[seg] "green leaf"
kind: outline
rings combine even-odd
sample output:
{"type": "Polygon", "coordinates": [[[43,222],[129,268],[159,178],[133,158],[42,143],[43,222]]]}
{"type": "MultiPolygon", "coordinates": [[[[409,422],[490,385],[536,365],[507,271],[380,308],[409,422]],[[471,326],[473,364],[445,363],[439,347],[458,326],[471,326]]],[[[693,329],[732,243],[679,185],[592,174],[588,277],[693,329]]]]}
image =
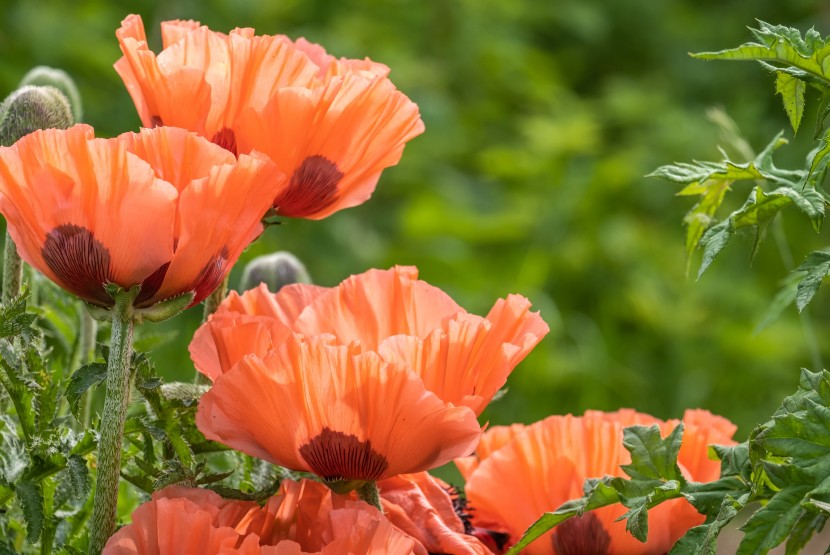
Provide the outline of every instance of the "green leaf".
{"type": "Polygon", "coordinates": [[[683,424],[679,423],[665,439],[661,437],[660,430],[656,425],[651,427],[639,426],[632,426],[624,429],[623,445],[631,453],[632,463],[621,467],[625,473],[635,480],[684,480],[677,464],[677,459],[683,436],[683,424]]]}
{"type": "Polygon", "coordinates": [[[699,279],[727,244],[732,236],[733,230],[731,220],[727,219],[715,226],[707,230],[700,243],[704,250],[702,259],[697,278],[699,279]]]}
{"type": "Polygon", "coordinates": [[[776,71],[776,93],[781,94],[785,110],[787,114],[794,132],[797,133],[804,111],[804,96],[806,85],[804,81],[793,75],[785,71],[776,71]]]}
{"type": "Polygon", "coordinates": [[[786,539],[795,524],[801,516],[804,509],[800,505],[801,500],[810,489],[806,484],[797,486],[791,486],[775,494],[771,500],[754,514],[741,529],[745,534],[737,550],[738,555],[762,553],[779,545],[786,539]]]}
{"type": "Polygon", "coordinates": [[[786,542],[786,555],[794,555],[800,552],[806,545],[814,534],[820,532],[830,515],[823,513],[804,512],[794,526],[786,542]]]}
{"type": "Polygon", "coordinates": [[[95,362],[83,366],[74,372],[67,384],[64,395],[68,402],[72,413],[80,422],[81,419],[81,409],[80,402],[89,388],[96,386],[106,380],[107,374],[107,364],[100,362],[95,362]]]}
{"type": "Polygon", "coordinates": [[[27,526],[27,541],[33,543],[37,541],[43,528],[45,518],[43,504],[43,496],[40,486],[30,481],[20,481],[14,485],[15,493],[20,503],[27,526]]]}
{"type": "Polygon", "coordinates": [[[710,519],[704,524],[692,528],[674,544],[669,555],[717,555],[717,537],[726,525],[728,525],[745,505],[749,495],[745,493],[741,498],[737,499],[727,495],[723,500],[719,511],[714,519],[710,519]]]}
{"type": "Polygon", "coordinates": [[[797,29],[780,26],[774,26],[759,20],[759,28],[751,30],[757,41],[744,44],[736,48],[713,52],[705,52],[691,55],[696,58],[710,60],[752,60],[772,62],[778,67],[789,67],[801,70],[825,82],[830,84],[830,60],[827,59],[830,54],[830,45],[814,29],[810,29],[803,38],[797,29]]]}
{"type": "Polygon", "coordinates": [[[579,499],[567,502],[554,511],[543,515],[527,529],[519,540],[504,555],[517,555],[529,544],[562,522],[574,516],[581,516],[584,512],[619,502],[617,492],[602,481],[596,481],[589,493],[579,499]]]}
{"type": "Polygon", "coordinates": [[[0,305],[0,339],[5,338],[10,338],[19,336],[28,342],[32,339],[34,332],[32,326],[37,316],[30,312],[26,312],[29,289],[25,289],[21,294],[13,299],[6,305],[0,305]]]}
{"type": "Polygon", "coordinates": [[[797,287],[795,301],[799,311],[802,311],[812,299],[819,288],[824,278],[830,271],[830,253],[822,251],[814,251],[808,255],[803,263],[794,272],[804,272],[804,275],[797,287]]]}

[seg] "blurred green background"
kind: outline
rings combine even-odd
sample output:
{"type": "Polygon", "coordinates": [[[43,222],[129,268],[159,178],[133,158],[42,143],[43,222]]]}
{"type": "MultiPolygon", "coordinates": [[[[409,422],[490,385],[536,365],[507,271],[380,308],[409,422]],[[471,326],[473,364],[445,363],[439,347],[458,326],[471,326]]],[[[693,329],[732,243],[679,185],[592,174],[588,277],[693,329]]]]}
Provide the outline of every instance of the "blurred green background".
{"type": "MultiPolygon", "coordinates": [[[[221,32],[237,26],[254,26],[260,33],[307,37],[337,56],[368,57],[391,66],[393,82],[419,104],[428,131],[408,145],[400,165],[385,172],[371,202],[320,221],[287,220],[272,229],[246,252],[243,259],[282,248],[301,256],[318,284],[334,285],[351,273],[398,264],[417,264],[423,278],[446,291],[471,312],[485,314],[496,299],[514,291],[529,297],[551,327],[551,333],[510,377],[508,394],[484,413],[492,424],[535,421],[549,414],[630,407],[664,418],[679,417],[686,407],[705,407],[740,424],[740,438],[771,414],[784,396],[796,388],[800,367],[817,368],[830,353],[827,337],[830,293],[821,291],[803,319],[792,306],[764,331],[754,332],[787,270],[825,243],[794,210],[782,215],[789,250],[768,239],[750,268],[751,236],[733,243],[700,281],[685,277],[683,216],[694,199],[674,196],[679,187],[643,176],[658,166],[676,161],[718,159],[719,129],[705,117],[707,109],[720,105],[734,118],[755,150],[788,125],[771,77],[756,64],[694,61],[686,52],[727,48],[748,41],[755,18],[830,34],[830,8],[819,0],[732,2],[721,0],[462,0],[230,1],[208,0],[40,2],[1,0],[0,95],[8,94],[29,68],[40,63],[65,69],[76,79],[83,96],[86,120],[104,137],[139,128],[139,121],[128,95],[111,66],[120,55],[114,32],[128,12],[141,13],[153,47],[160,46],[159,21],[194,18],[221,32]],[[811,334],[820,348],[809,349],[811,334]]],[[[178,332],[175,340],[152,353],[158,366],[169,379],[190,379],[193,372],[186,346],[202,314],[195,308],[156,329],[178,332]]],[[[799,167],[812,142],[810,122],[817,100],[809,95],[804,130],[777,156],[780,166],[799,167]]],[[[751,184],[738,184],[720,215],[742,203],[751,184]]]]}

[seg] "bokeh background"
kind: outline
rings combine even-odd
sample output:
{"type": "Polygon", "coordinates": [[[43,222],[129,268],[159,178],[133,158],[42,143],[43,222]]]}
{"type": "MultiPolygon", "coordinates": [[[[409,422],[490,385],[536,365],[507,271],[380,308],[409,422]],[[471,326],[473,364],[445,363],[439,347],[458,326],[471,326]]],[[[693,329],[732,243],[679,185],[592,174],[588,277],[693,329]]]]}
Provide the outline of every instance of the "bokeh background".
{"type": "MultiPolygon", "coordinates": [[[[736,240],[700,281],[686,276],[683,218],[694,199],[675,196],[678,186],[644,176],[661,164],[694,159],[718,159],[719,130],[705,114],[718,105],[733,118],[756,151],[782,128],[793,141],[777,156],[780,166],[799,167],[811,144],[816,98],[809,94],[804,129],[793,139],[771,77],[756,64],[695,61],[686,52],[723,49],[748,41],[756,19],[830,33],[830,5],[819,0],[757,0],[753,2],[714,0],[384,0],[312,0],[0,1],[0,95],[8,94],[31,66],[42,64],[63,68],[75,78],[83,95],[86,120],[104,137],[139,128],[139,121],[126,91],[111,66],[120,55],[114,31],[127,13],[141,13],[153,47],[160,47],[159,22],[168,19],[197,19],[219,31],[248,25],[263,33],[306,37],[339,56],[368,57],[391,66],[394,83],[420,105],[427,132],[407,145],[401,164],[385,172],[372,200],[322,221],[287,220],[267,232],[241,259],[284,248],[302,257],[317,284],[334,285],[352,273],[397,264],[417,264],[423,278],[446,291],[471,312],[485,314],[496,299],[514,291],[529,297],[550,325],[551,333],[509,378],[509,392],[483,415],[492,424],[531,422],[550,414],[630,407],[664,418],[679,417],[685,408],[704,407],[737,422],[741,439],[796,388],[800,367],[819,368],[830,353],[830,292],[822,291],[804,316],[791,307],[763,330],[756,330],[782,280],[810,251],[826,245],[826,233],[816,234],[795,211],[784,211],[779,242],[770,236],[750,266],[751,236],[736,240]]],[[[151,354],[167,379],[192,379],[187,344],[202,314],[196,308],[154,329],[175,337],[151,354]]],[[[720,216],[742,203],[751,184],[736,184],[720,216]]],[[[233,286],[241,275],[241,265],[233,272],[233,286]]]]}

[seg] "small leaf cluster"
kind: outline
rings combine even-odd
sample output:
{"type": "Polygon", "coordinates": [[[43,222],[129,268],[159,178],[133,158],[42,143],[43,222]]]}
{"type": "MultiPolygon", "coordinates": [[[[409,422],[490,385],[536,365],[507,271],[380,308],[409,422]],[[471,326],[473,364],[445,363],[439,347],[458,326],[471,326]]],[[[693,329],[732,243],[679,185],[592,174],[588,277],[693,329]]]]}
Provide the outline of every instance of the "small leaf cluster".
{"type": "Polygon", "coordinates": [[[704,523],[691,529],[674,546],[671,553],[678,555],[714,555],[717,551],[717,537],[744,507],[755,507],[754,511],[742,528],[744,535],[738,549],[737,554],[763,554],[786,541],[786,553],[796,553],[824,526],[830,515],[830,372],[813,373],[804,369],[798,392],[786,398],[772,420],[752,431],[748,441],[731,447],[712,446],[713,453],[721,460],[721,477],[714,482],[700,483],[685,479],[677,463],[683,435],[683,424],[678,425],[667,437],[662,438],[658,427],[635,426],[624,429],[624,445],[631,455],[632,464],[621,466],[627,477],[607,477],[587,480],[584,486],[584,496],[568,502],[537,520],[507,553],[513,555],[561,522],[598,508],[619,503],[627,509],[621,518],[626,521],[626,530],[639,540],[645,542],[648,536],[648,510],[668,500],[683,498],[707,519],[704,523]]]}
{"type": "MultiPolygon", "coordinates": [[[[796,29],[759,22],[759,28],[751,30],[757,40],[732,49],[694,54],[696,58],[711,60],[755,60],[775,75],[776,93],[781,95],[793,132],[797,132],[801,124],[805,105],[805,92],[809,87],[819,91],[819,107],[815,130],[816,147],[806,155],[803,167],[794,169],[780,169],[772,161],[773,152],[788,142],[780,132],[753,160],[733,160],[721,149],[723,160],[716,162],[677,163],[659,168],[649,175],[684,185],[678,195],[702,197],[686,215],[687,272],[696,248],[704,250],[697,277],[706,271],[739,230],[749,230],[754,233],[753,258],[769,227],[784,208],[793,205],[810,220],[816,232],[820,231],[830,197],[823,188],[830,154],[830,133],[825,124],[830,111],[830,38],[823,38],[813,28],[803,35],[796,29]],[[715,215],[734,183],[747,180],[753,184],[743,205],[719,221],[715,215]]],[[[809,254],[788,279],[776,298],[765,323],[771,321],[785,307],[794,302],[800,312],[810,302],[830,269],[830,254],[823,249],[809,254]]]]}

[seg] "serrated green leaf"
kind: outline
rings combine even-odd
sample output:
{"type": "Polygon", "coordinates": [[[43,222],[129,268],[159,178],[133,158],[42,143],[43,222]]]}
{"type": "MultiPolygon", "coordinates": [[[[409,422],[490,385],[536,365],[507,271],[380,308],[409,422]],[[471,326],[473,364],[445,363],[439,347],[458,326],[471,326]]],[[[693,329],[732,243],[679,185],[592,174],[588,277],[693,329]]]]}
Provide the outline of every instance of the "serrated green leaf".
{"type": "Polygon", "coordinates": [[[27,312],[28,289],[25,289],[21,294],[14,298],[6,305],[0,305],[0,338],[10,338],[19,336],[28,341],[32,339],[34,332],[32,326],[37,316],[31,312],[27,312]]]}
{"type": "Polygon", "coordinates": [[[632,426],[624,429],[623,442],[624,447],[631,453],[631,464],[621,466],[622,470],[634,480],[683,480],[681,473],[677,464],[677,459],[683,436],[684,425],[680,422],[664,440],[661,436],[660,430],[656,425],[651,427],[639,426],[632,426]]]}
{"type": "Polygon", "coordinates": [[[795,555],[803,549],[815,533],[820,532],[830,515],[822,513],[816,513],[804,512],[795,524],[787,539],[785,550],[785,555],[795,555]]]}
{"type": "Polygon", "coordinates": [[[728,495],[724,498],[717,516],[706,523],[692,528],[682,537],[677,541],[668,555],[715,555],[717,551],[717,539],[723,528],[731,522],[745,504],[749,496],[747,493],[738,499],[728,495]]]}
{"type": "Polygon", "coordinates": [[[798,285],[795,300],[799,311],[803,310],[806,305],[810,302],[819,288],[824,278],[830,271],[830,253],[822,251],[814,251],[808,255],[805,260],[794,272],[804,272],[803,277],[798,285]]]}
{"type": "Polygon", "coordinates": [[[761,553],[780,545],[787,537],[804,510],[800,503],[805,494],[810,490],[809,486],[802,485],[789,487],[776,493],[769,502],[755,513],[749,519],[740,529],[744,532],[744,536],[738,547],[737,555],[743,555],[761,553]]]}
{"type": "Polygon", "coordinates": [[[588,511],[619,502],[619,498],[615,490],[602,481],[597,481],[592,491],[579,499],[567,502],[554,511],[543,515],[527,529],[519,540],[507,551],[504,555],[518,555],[525,547],[562,522],[572,517],[581,515],[588,511]]]}
{"type": "Polygon", "coordinates": [[[708,229],[701,240],[700,244],[703,248],[703,257],[698,272],[697,278],[700,278],[723,249],[728,244],[733,232],[731,221],[728,219],[708,229]]]}
{"type": "Polygon", "coordinates": [[[804,95],[806,87],[806,83],[801,79],[785,71],[776,71],[776,93],[781,94],[785,110],[787,114],[794,132],[797,133],[804,111],[804,95]]]}
{"type": "Polygon", "coordinates": [[[45,518],[43,504],[43,495],[40,486],[30,481],[22,480],[14,485],[14,490],[23,512],[24,518],[27,525],[27,541],[33,543],[37,541],[41,534],[43,527],[45,518]]]}
{"type": "Polygon", "coordinates": [[[73,415],[79,420],[81,420],[81,412],[80,402],[87,390],[105,381],[107,376],[107,364],[100,362],[95,362],[83,366],[73,373],[66,386],[64,396],[67,400],[73,415]]]}
{"type": "Polygon", "coordinates": [[[799,69],[825,82],[830,84],[830,59],[830,45],[812,29],[806,33],[803,39],[797,29],[780,26],[774,26],[759,20],[759,29],[751,29],[758,42],[750,42],[735,48],[714,52],[707,52],[692,54],[695,58],[710,60],[751,60],[773,62],[783,67],[791,67],[799,69]]]}
{"type": "Polygon", "coordinates": [[[72,455],[67,458],[66,469],[63,476],[62,482],[66,487],[69,493],[68,502],[78,502],[84,500],[90,492],[91,488],[89,473],[86,461],[83,457],[76,455],[72,455]]]}

